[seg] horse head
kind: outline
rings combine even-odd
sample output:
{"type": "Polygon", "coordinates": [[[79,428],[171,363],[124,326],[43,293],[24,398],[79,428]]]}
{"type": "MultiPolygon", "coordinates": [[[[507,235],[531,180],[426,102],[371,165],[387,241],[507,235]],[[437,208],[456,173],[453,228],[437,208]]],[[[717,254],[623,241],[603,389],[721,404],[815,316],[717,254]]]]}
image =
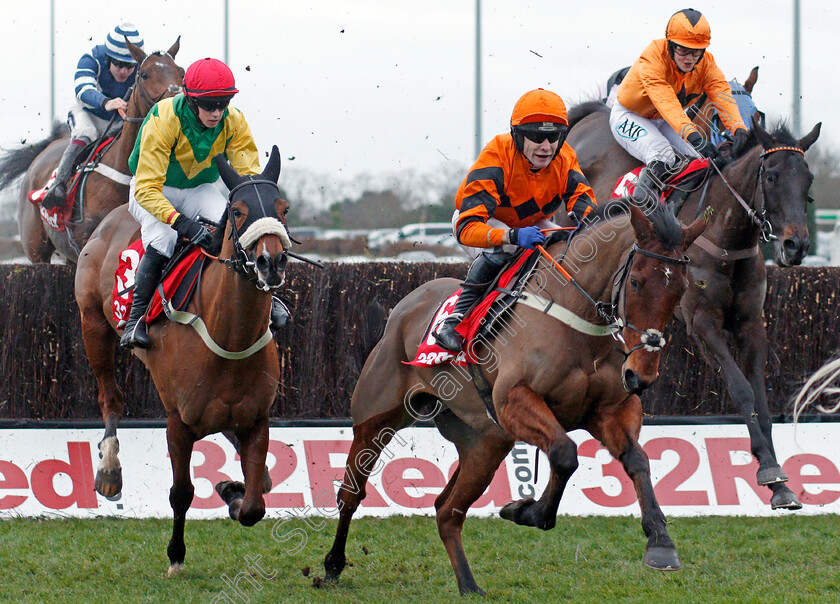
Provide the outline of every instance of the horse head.
{"type": "Polygon", "coordinates": [[[280,172],[280,156],[278,148],[274,146],[267,164],[261,175],[243,176],[236,172],[222,155],[217,155],[215,161],[223,181],[230,190],[227,216],[228,222],[222,254],[227,253],[231,258],[230,263],[235,269],[252,279],[260,289],[268,290],[280,287],[285,282],[285,271],[288,259],[287,251],[291,246],[285,217],[290,205],[281,196],[277,183],[280,172]]]}
{"type": "Polygon", "coordinates": [[[637,239],[620,272],[615,296],[620,316],[626,358],[622,370],[622,382],[628,393],[638,394],[658,379],[660,352],[665,343],[664,331],[688,285],[686,250],[707,226],[703,215],[686,228],[659,203],[647,214],[634,204],[630,204],[630,221],[637,239]]]}
{"type": "Polygon", "coordinates": [[[183,82],[184,70],[176,64],[174,59],[180,47],[180,35],[175,42],[166,52],[156,51],[147,55],[143,50],[126,39],[126,45],[131,55],[137,62],[138,66],[129,105],[134,105],[136,114],[128,121],[141,121],[150,110],[154,104],[164,98],[174,96],[181,91],[183,82]]]}
{"type": "Polygon", "coordinates": [[[756,212],[762,215],[766,223],[765,231],[773,230],[765,235],[773,240],[776,264],[780,266],[794,266],[800,264],[811,246],[807,224],[807,205],[809,201],[809,189],[814,178],[805,159],[805,153],[817,139],[820,133],[821,123],[817,123],[810,133],[797,141],[784,126],[780,126],[771,133],[766,131],[754,116],[753,130],[762,149],[759,155],[758,192],[754,207],[756,212]]]}

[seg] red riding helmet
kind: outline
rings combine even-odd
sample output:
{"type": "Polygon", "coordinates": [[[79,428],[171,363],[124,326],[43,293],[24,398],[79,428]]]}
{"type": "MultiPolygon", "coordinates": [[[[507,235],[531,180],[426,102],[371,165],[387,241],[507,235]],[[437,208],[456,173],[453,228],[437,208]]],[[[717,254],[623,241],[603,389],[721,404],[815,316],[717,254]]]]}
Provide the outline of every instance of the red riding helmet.
{"type": "Polygon", "coordinates": [[[233,73],[225,63],[217,59],[211,58],[205,58],[194,62],[187,68],[184,78],[184,91],[187,96],[198,97],[230,97],[239,92],[235,85],[233,73]]]}

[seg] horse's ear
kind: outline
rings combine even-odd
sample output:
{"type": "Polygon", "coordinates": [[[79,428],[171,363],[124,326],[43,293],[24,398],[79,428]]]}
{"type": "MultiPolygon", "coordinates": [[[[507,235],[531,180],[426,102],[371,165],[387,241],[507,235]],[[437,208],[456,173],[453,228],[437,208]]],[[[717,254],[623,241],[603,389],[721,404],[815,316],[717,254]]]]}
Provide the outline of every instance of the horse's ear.
{"type": "Polygon", "coordinates": [[[807,151],[816,141],[819,136],[821,127],[821,122],[816,124],[812,131],[800,140],[798,145],[803,151],[807,151]]]}
{"type": "Polygon", "coordinates": [[[634,203],[631,200],[629,204],[630,210],[631,224],[635,232],[637,242],[642,243],[649,240],[655,236],[653,224],[639,207],[634,203]]]}
{"type": "Polygon", "coordinates": [[[127,47],[131,55],[139,66],[144,61],[147,55],[144,51],[134,44],[128,40],[127,36],[125,39],[127,47]]]}
{"type": "Polygon", "coordinates": [[[757,111],[752,117],[753,130],[755,133],[758,140],[764,149],[769,149],[776,145],[771,135],[761,126],[759,113],[757,111]]]}
{"type": "Polygon", "coordinates": [[[749,75],[744,84],[744,87],[748,94],[752,95],[753,88],[757,80],[759,67],[757,66],[751,70],[749,75]]]}
{"type": "Polygon", "coordinates": [[[686,250],[706,228],[708,224],[707,218],[704,214],[695,219],[688,227],[683,226],[683,250],[686,250]]]}
{"type": "Polygon", "coordinates": [[[244,179],[244,177],[237,173],[230,165],[223,155],[224,154],[218,154],[214,159],[222,179],[228,189],[232,189],[244,179]]]}
{"type": "Polygon", "coordinates": [[[171,47],[168,49],[167,54],[174,59],[176,55],[180,48],[180,34],[178,37],[171,47]]]}
{"type": "Polygon", "coordinates": [[[281,167],[281,159],[278,147],[274,144],[269,159],[265,168],[263,171],[262,176],[268,180],[271,180],[276,183],[279,178],[281,167]]]}

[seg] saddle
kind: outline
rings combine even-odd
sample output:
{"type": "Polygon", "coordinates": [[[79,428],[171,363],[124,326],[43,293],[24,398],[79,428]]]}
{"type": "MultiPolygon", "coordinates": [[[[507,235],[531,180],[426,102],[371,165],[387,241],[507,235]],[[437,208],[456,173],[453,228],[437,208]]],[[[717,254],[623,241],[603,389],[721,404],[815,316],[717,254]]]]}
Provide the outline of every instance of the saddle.
{"type": "MultiPolygon", "coordinates": [[[[439,306],[424,334],[414,359],[406,364],[418,366],[434,366],[449,362],[461,366],[480,363],[472,354],[470,343],[478,338],[489,339],[500,335],[497,327],[501,319],[505,317],[512,306],[517,303],[540,256],[536,250],[519,249],[511,258],[472,308],[468,311],[456,330],[465,340],[464,350],[457,355],[439,346],[433,334],[454,309],[463,288],[456,290],[439,306]]],[[[545,246],[570,238],[568,232],[554,232],[547,239],[545,246]]]]}
{"type": "MultiPolygon", "coordinates": [[[[664,205],[669,205],[676,216],[689,194],[704,184],[710,172],[709,159],[691,159],[680,173],[671,178],[665,185],[660,195],[659,202],[664,205]]],[[[629,196],[633,193],[636,180],[644,166],[640,166],[618,179],[611,194],[612,199],[629,196]]]]}
{"type": "MultiPolygon", "coordinates": [[[[179,246],[164,269],[162,279],[153,297],[146,315],[146,320],[149,325],[165,313],[164,302],[173,310],[184,310],[199,288],[202,274],[210,258],[203,254],[201,248],[186,243],[179,246]]],[[[124,326],[129,316],[133,297],[134,274],[144,252],[141,240],[137,239],[121,253],[119,263],[115,273],[115,281],[112,296],[113,317],[119,329],[124,326]]]]}
{"type": "Polygon", "coordinates": [[[99,165],[102,157],[112,143],[116,140],[116,135],[87,144],[74,161],[72,175],[68,181],[68,192],[66,201],[63,205],[50,209],[46,209],[40,205],[49,189],[55,181],[58,168],[54,169],[44,187],[29,192],[27,196],[30,202],[37,206],[43,221],[55,231],[64,231],[68,223],[74,224],[82,222],[84,218],[83,197],[84,184],[89,173],[99,165]]]}

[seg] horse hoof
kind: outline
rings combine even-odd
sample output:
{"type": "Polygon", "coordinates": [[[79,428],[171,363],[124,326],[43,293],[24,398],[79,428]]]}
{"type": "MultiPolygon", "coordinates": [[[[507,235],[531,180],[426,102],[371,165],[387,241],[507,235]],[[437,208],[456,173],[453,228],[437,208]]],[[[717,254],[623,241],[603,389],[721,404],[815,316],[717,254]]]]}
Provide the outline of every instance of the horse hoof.
{"type": "Polygon", "coordinates": [[[643,559],[643,564],[652,569],[666,571],[674,571],[681,570],[682,565],[674,548],[656,547],[648,547],[645,552],[643,559]]]}
{"type": "Polygon", "coordinates": [[[537,502],[532,498],[527,498],[505,504],[499,513],[502,518],[523,526],[530,526],[538,528],[542,530],[548,530],[554,527],[556,522],[556,516],[545,517],[539,513],[537,502]]]}
{"type": "Polygon", "coordinates": [[[760,486],[765,486],[788,481],[788,477],[778,464],[765,467],[759,469],[757,473],[757,484],[760,486]]]}
{"type": "Polygon", "coordinates": [[[472,594],[480,596],[485,596],[487,593],[476,584],[474,583],[469,586],[459,586],[459,594],[462,596],[466,596],[472,594]]]}
{"type": "Polygon", "coordinates": [[[237,481],[223,481],[215,484],[215,489],[218,494],[229,507],[234,500],[244,498],[245,492],[245,487],[244,483],[237,481]]]}
{"type": "Polygon", "coordinates": [[[172,563],[167,572],[167,576],[172,577],[178,574],[183,570],[184,564],[182,563],[172,563]]]}
{"type": "Polygon", "coordinates": [[[774,493],[771,499],[771,509],[774,510],[778,509],[799,510],[804,506],[790,489],[784,488],[786,489],[778,489],[776,493],[774,493]]]}
{"type": "Polygon", "coordinates": [[[121,468],[107,471],[98,470],[95,478],[94,487],[97,492],[106,497],[114,497],[120,493],[122,488],[122,477],[121,468]]]}

